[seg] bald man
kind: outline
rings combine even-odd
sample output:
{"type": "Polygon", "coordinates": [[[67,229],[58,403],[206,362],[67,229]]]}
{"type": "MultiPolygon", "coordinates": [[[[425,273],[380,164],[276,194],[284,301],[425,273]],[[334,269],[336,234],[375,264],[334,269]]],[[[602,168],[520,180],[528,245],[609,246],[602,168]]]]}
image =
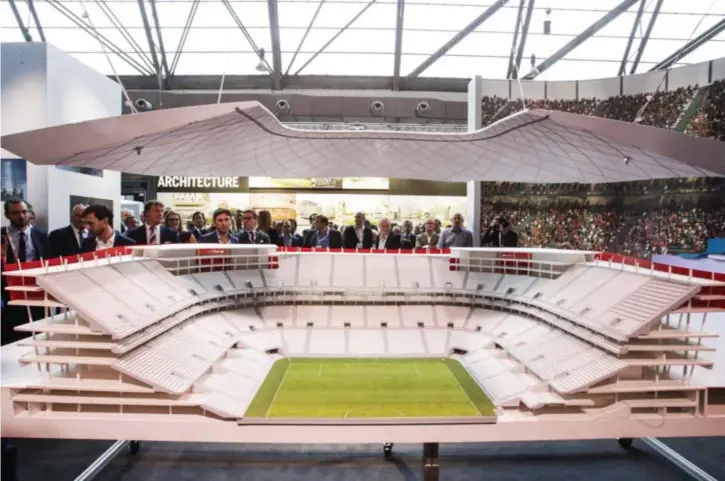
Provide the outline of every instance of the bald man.
{"type": "Polygon", "coordinates": [[[52,257],[67,256],[75,255],[81,253],[81,247],[85,238],[89,237],[89,233],[86,227],[86,223],[83,217],[83,213],[86,206],[79,204],[71,208],[71,218],[70,225],[53,231],[49,234],[49,238],[52,257]]]}

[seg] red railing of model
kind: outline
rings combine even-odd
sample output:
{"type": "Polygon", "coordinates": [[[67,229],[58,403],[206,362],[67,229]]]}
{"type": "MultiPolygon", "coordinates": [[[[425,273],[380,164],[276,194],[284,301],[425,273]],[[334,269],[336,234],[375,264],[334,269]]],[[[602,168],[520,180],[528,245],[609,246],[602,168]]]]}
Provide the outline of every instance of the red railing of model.
{"type": "MultiPolygon", "coordinates": [[[[725,274],[658,263],[642,259],[629,257],[611,253],[597,253],[595,258],[603,262],[611,262],[614,264],[622,264],[636,267],[642,269],[649,269],[658,272],[714,281],[725,282],[725,274]]],[[[725,286],[702,286],[700,292],[693,298],[681,306],[681,308],[701,308],[717,310],[721,309],[725,309],[725,298],[721,299],[718,297],[725,297],[725,286]]]]}
{"type": "Polygon", "coordinates": [[[389,254],[450,254],[451,250],[446,248],[442,249],[433,248],[429,249],[424,248],[406,249],[366,249],[358,248],[354,249],[336,248],[314,247],[282,247],[280,246],[276,248],[278,252],[323,252],[338,253],[389,254]]]}
{"type": "MultiPolygon", "coordinates": [[[[20,263],[19,262],[8,264],[2,262],[2,271],[5,272],[50,267],[66,264],[72,264],[100,259],[125,255],[129,255],[132,251],[127,247],[116,247],[108,249],[79,254],[78,255],[31,261],[20,263]]],[[[3,276],[7,286],[13,286],[36,287],[35,277],[25,276],[3,276]]],[[[46,295],[42,292],[14,291],[9,291],[9,296],[10,300],[18,300],[22,299],[31,300],[44,300],[46,295]]]]}

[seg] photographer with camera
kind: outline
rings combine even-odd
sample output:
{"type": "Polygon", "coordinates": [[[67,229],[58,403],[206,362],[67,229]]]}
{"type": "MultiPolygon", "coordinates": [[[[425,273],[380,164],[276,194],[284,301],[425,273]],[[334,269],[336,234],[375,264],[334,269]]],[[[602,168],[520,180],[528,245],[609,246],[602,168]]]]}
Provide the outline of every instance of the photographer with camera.
{"type": "Polygon", "coordinates": [[[503,216],[496,216],[490,226],[482,237],[481,245],[485,247],[518,247],[518,236],[510,227],[510,223],[503,216]]]}

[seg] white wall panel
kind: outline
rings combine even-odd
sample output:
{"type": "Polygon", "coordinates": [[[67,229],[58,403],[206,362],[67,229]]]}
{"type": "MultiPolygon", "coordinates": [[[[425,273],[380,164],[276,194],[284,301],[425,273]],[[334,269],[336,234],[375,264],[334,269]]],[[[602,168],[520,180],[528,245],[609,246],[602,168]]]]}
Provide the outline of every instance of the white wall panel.
{"type": "MultiPolygon", "coordinates": [[[[525,99],[540,100],[545,99],[545,81],[521,81],[525,99]]],[[[512,99],[518,99],[520,96],[520,89],[518,84],[515,80],[511,90],[512,99]]]]}
{"type": "MultiPolygon", "coordinates": [[[[79,61],[50,45],[39,43],[6,43],[1,46],[2,87],[0,93],[2,100],[2,124],[3,134],[32,130],[57,125],[119,115],[121,111],[121,89],[119,85],[79,61]]],[[[120,173],[105,171],[102,178],[57,169],[53,166],[37,166],[27,163],[27,199],[36,210],[37,224],[40,228],[51,230],[68,224],[70,213],[70,195],[93,197],[113,200],[115,208],[115,221],[117,225],[120,219],[120,173]]],[[[16,157],[3,150],[3,159],[16,157]]]]}
{"type": "Polygon", "coordinates": [[[547,89],[547,99],[576,100],[577,93],[576,92],[577,87],[575,81],[546,81],[547,89]]]}
{"type": "Polygon", "coordinates": [[[659,72],[645,73],[623,77],[623,85],[622,89],[624,94],[650,93],[656,91],[661,84],[660,90],[664,90],[665,86],[665,82],[663,80],[666,73],[661,71],[659,72]]]}
{"type": "Polygon", "coordinates": [[[725,79],[725,58],[720,58],[722,59],[712,60],[712,82],[725,79]]]}
{"type": "Polygon", "coordinates": [[[580,99],[587,98],[605,99],[614,96],[620,95],[620,78],[608,78],[604,79],[585,80],[579,81],[578,95],[580,99]]]}
{"type": "Polygon", "coordinates": [[[698,64],[690,65],[671,70],[669,73],[668,86],[668,90],[676,90],[677,88],[697,85],[702,86],[708,84],[709,62],[706,62],[698,64]]]}
{"type": "Polygon", "coordinates": [[[504,98],[509,98],[509,80],[504,80],[484,79],[482,86],[482,95],[491,97],[496,96],[504,98]]]}

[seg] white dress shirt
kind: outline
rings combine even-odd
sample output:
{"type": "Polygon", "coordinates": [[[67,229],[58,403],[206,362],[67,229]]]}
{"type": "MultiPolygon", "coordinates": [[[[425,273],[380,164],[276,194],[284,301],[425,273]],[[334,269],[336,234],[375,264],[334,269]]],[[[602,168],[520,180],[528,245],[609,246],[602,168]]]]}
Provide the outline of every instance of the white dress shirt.
{"type": "Polygon", "coordinates": [[[100,237],[96,237],[96,250],[101,250],[108,249],[114,247],[115,235],[115,231],[114,229],[113,233],[107,241],[105,242],[100,239],[100,237]]]}
{"type": "Polygon", "coordinates": [[[146,224],[144,225],[146,226],[147,242],[149,244],[151,244],[151,239],[153,234],[155,233],[155,240],[153,244],[154,245],[160,245],[160,226],[158,225],[153,227],[146,224]]]}

